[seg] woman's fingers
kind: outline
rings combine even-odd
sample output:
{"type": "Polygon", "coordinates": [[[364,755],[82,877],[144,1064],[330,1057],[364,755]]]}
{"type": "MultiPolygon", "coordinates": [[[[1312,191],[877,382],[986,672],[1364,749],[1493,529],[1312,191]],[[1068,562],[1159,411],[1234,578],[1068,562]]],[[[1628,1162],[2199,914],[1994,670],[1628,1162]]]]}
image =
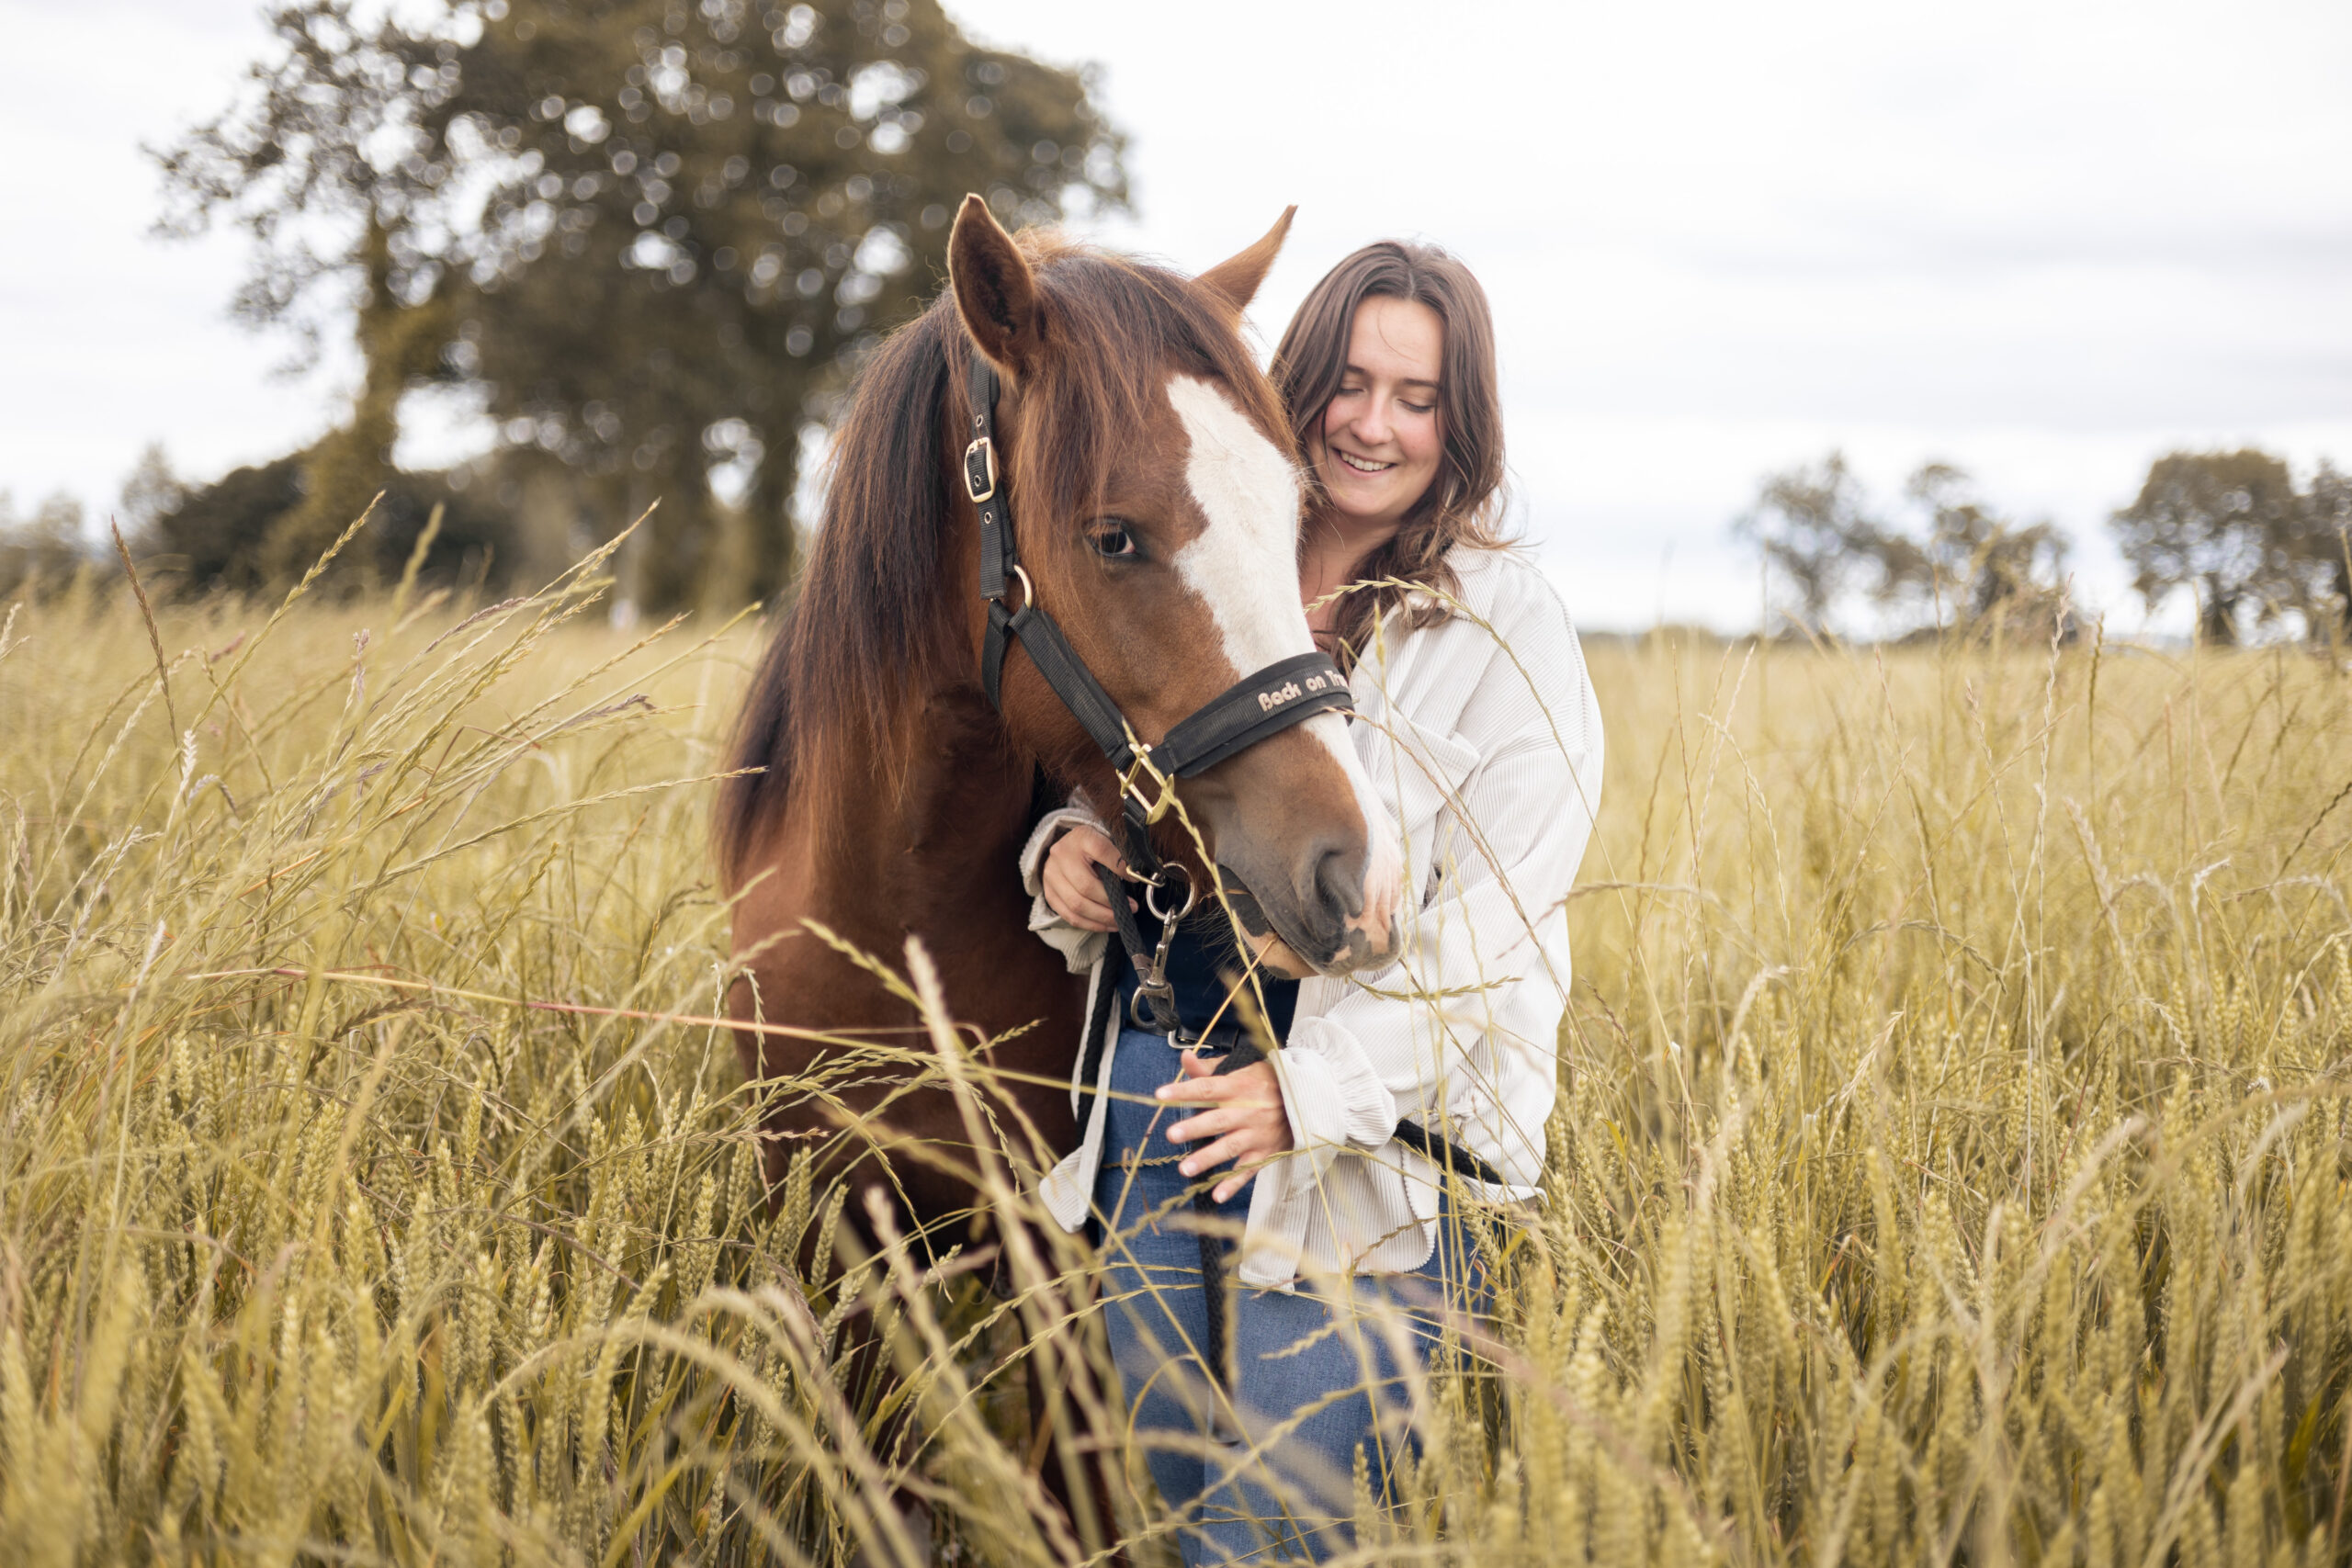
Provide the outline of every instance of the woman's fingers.
{"type": "Polygon", "coordinates": [[[1219,1102],[1232,1098],[1238,1089],[1231,1077],[1189,1077],[1162,1086],[1155,1091],[1158,1099],[1167,1102],[1182,1104],[1204,1104],[1219,1102]]]}
{"type": "Polygon", "coordinates": [[[1090,898],[1081,891],[1048,879],[1044,889],[1047,904],[1065,921],[1080,929],[1094,931],[1107,931],[1111,924],[1108,908],[1097,898],[1090,898]]]}
{"type": "Polygon", "coordinates": [[[1179,1060],[1186,1077],[1156,1089],[1157,1099],[1176,1104],[1210,1104],[1238,1101],[1278,1112],[1282,1104],[1279,1084],[1269,1066],[1260,1062],[1228,1074],[1217,1075],[1215,1058],[1204,1059],[1188,1051],[1179,1060]]]}
{"type": "Polygon", "coordinates": [[[1217,1135],[1258,1122],[1260,1117],[1253,1108],[1225,1107],[1221,1106],[1187,1118],[1170,1126],[1166,1134],[1172,1143],[1189,1143],[1217,1135]]]}
{"type": "Polygon", "coordinates": [[[1060,863],[1079,877],[1093,878],[1093,866],[1106,865],[1125,877],[1127,866],[1114,843],[1091,828],[1074,828],[1054,841],[1054,848],[1046,852],[1046,860],[1060,863]]]}
{"type": "Polygon", "coordinates": [[[1080,826],[1065,830],[1049,848],[1041,882],[1047,905],[1066,921],[1083,930],[1106,933],[1114,929],[1113,909],[1103,897],[1095,865],[1107,865],[1125,875],[1124,863],[1108,837],[1091,828],[1080,826]]]}
{"type": "Polygon", "coordinates": [[[1112,912],[1097,887],[1070,878],[1058,867],[1049,866],[1044,880],[1044,890],[1048,905],[1067,921],[1088,931],[1106,931],[1112,929],[1112,912]]]}
{"type": "Polygon", "coordinates": [[[1273,1152],[1264,1146],[1263,1141],[1252,1132],[1236,1132],[1189,1156],[1180,1163],[1179,1169],[1188,1179],[1228,1162],[1250,1158],[1273,1152]]]}
{"type": "Polygon", "coordinates": [[[1276,1149],[1237,1161],[1235,1170],[1213,1189],[1212,1197],[1217,1202],[1226,1202],[1244,1190],[1261,1168],[1275,1155],[1283,1151],[1276,1149]]]}
{"type": "Polygon", "coordinates": [[[1065,919],[1090,931],[1106,931],[1113,928],[1112,911],[1102,893],[1099,882],[1090,872],[1078,871],[1067,864],[1049,862],[1043,881],[1047,904],[1065,919]]]}
{"type": "Polygon", "coordinates": [[[1052,846],[1049,855],[1082,863],[1087,866],[1097,863],[1107,865],[1123,877],[1127,874],[1123,859],[1108,837],[1094,829],[1079,825],[1069,829],[1052,846]]]}
{"type": "MultiPolygon", "coordinates": [[[[1184,1077],[1156,1091],[1161,1101],[1206,1107],[1170,1127],[1167,1135],[1176,1143],[1215,1140],[1188,1153],[1178,1165],[1187,1179],[1228,1162],[1260,1162],[1291,1146],[1291,1134],[1278,1080],[1268,1064],[1259,1061],[1227,1075],[1216,1075],[1215,1063],[1187,1053],[1181,1060],[1184,1077]]],[[[1249,1174],[1238,1173],[1219,1187],[1216,1196],[1222,1201],[1248,1185],[1249,1174]]]]}

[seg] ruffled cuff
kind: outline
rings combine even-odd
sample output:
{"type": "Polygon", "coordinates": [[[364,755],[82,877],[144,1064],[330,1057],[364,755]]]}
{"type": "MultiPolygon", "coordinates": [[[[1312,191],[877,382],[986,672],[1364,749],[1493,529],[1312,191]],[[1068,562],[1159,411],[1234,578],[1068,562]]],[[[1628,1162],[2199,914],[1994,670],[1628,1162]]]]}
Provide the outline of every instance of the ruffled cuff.
{"type": "Polygon", "coordinates": [[[1295,1158],[1317,1178],[1343,1148],[1375,1151],[1392,1140],[1399,1113],[1393,1096],[1351,1032],[1323,1016],[1297,1019],[1283,1047],[1271,1057],[1282,1087],[1295,1158]]]}
{"type": "Polygon", "coordinates": [[[1023,887],[1034,898],[1028,922],[1029,930],[1063,955],[1071,973],[1087,973],[1101,960],[1108,940],[1103,933],[1087,931],[1068,923],[1048,905],[1042,893],[1042,866],[1054,840],[1071,828],[1084,826],[1106,832],[1098,817],[1081,801],[1052,811],[1041,819],[1022,850],[1019,863],[1023,887]]]}

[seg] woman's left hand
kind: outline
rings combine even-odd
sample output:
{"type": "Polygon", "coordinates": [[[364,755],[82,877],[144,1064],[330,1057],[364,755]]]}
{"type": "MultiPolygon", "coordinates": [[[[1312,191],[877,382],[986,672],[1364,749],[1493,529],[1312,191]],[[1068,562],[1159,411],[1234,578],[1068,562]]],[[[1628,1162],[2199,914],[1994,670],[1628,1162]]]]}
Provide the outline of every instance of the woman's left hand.
{"type": "Polygon", "coordinates": [[[1165,1102],[1208,1107],[1167,1129],[1169,1139],[1179,1144],[1214,1138],[1206,1146],[1190,1152],[1178,1169],[1188,1179],[1228,1161],[1236,1162],[1236,1171],[1214,1190],[1213,1197],[1221,1203],[1243,1190],[1252,1178],[1256,1165],[1292,1147],[1292,1133],[1280,1086],[1271,1064],[1262,1060],[1219,1077],[1215,1063],[1188,1051],[1179,1058],[1183,1078],[1157,1089],[1157,1098],[1165,1102]]]}

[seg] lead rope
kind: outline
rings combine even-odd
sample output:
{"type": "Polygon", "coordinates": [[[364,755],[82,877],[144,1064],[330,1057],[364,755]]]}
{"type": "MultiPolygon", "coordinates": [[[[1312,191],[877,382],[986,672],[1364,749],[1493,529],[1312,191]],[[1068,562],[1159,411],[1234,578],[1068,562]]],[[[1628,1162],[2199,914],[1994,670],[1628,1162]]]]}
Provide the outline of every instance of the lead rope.
{"type": "MultiPolygon", "coordinates": [[[[1107,866],[1097,863],[1095,869],[1139,984],[1128,1016],[1139,1027],[1168,1034],[1171,1045],[1180,1043],[1182,1026],[1166,965],[1178,928],[1197,899],[1190,896],[1182,910],[1164,914],[1153,901],[1159,886],[1156,880],[1145,883],[1147,906],[1162,925],[1158,942],[1146,944],[1122,878],[1107,866]],[[1150,1022],[1134,1014],[1135,1004],[1150,1015],[1150,1022]]],[[[1205,1327],[1204,1355],[1216,1386],[1229,1394],[1232,1386],[1227,1319],[1229,1305],[1223,1242],[1216,1233],[1216,1174],[1193,1187],[1189,1201],[1197,1229],[1205,1327]]],[[[1220,1055],[1213,1076],[1224,1076],[1264,1059],[1264,1051],[1246,1033],[1220,1055]]],[[[1107,976],[1106,988],[1114,988],[1107,976]]]]}

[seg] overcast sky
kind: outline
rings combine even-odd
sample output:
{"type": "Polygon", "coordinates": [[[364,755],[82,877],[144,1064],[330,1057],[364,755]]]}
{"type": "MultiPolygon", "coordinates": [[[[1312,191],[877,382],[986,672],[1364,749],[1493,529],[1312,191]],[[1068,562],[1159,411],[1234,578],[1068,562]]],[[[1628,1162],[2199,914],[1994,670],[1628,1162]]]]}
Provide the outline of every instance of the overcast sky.
{"type": "MultiPolygon", "coordinates": [[[[1521,527],[1587,626],[1756,622],[1756,566],[1724,534],[1765,472],[1841,447],[1883,494],[1930,457],[1969,467],[1995,502],[2072,531],[2079,593],[2127,631],[2143,625],[2103,525],[2164,449],[2255,441],[2298,462],[2352,458],[2352,7],[2338,0],[1950,5],[1291,4],[1291,0],[1191,0],[1182,8],[1072,0],[950,0],[972,33],[1063,62],[1099,62],[1103,102],[1129,135],[1137,213],[1102,236],[1197,269],[1250,241],[1291,201],[1300,220],[1255,314],[1270,340],[1314,278],[1356,243],[1391,234],[1438,240],[1480,273],[1497,310],[1521,527]]],[[[220,104],[265,34],[246,0],[0,0],[18,70],[0,105],[0,481],[21,509],[62,488],[104,509],[143,444],[160,438],[182,471],[202,477],[294,448],[339,417],[352,372],[347,353],[299,381],[272,377],[289,344],[241,331],[224,314],[243,258],[232,238],[176,245],[147,238],[157,185],[138,151],[220,104]]]]}

